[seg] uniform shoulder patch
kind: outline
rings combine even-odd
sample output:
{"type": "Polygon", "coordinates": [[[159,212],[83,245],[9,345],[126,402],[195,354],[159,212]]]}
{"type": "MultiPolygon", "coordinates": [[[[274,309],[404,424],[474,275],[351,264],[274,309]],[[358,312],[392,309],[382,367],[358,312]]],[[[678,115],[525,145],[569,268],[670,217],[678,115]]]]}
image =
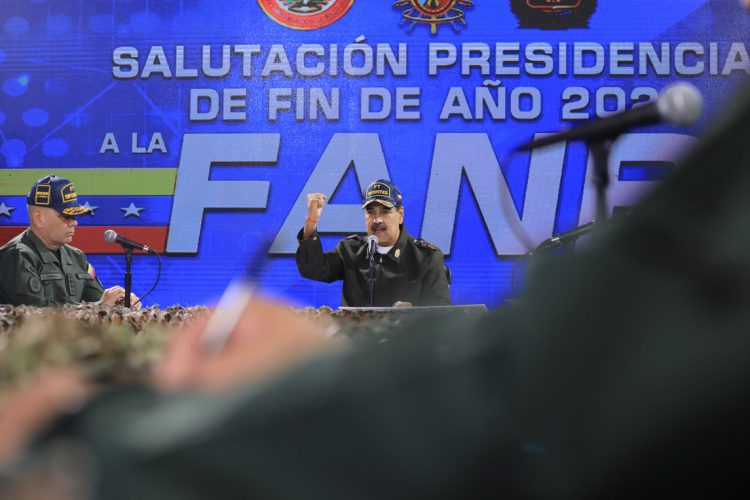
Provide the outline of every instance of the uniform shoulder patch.
{"type": "Polygon", "coordinates": [[[438,248],[434,245],[421,238],[416,238],[415,237],[414,242],[417,246],[434,251],[438,251],[438,248]]]}

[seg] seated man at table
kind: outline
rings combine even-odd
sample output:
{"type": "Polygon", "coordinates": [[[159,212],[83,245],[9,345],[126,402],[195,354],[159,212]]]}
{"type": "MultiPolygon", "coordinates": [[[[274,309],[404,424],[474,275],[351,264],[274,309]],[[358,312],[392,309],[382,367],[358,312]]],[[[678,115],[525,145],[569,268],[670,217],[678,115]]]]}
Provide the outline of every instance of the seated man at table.
{"type": "Polygon", "coordinates": [[[451,305],[449,286],[442,252],[435,246],[421,239],[410,236],[404,225],[404,211],[401,192],[392,182],[380,179],[370,184],[366,190],[363,204],[366,233],[377,237],[377,246],[373,261],[375,272],[372,301],[370,295],[368,247],[367,238],[361,235],[352,235],[339,242],[335,249],[324,253],[317,231],[317,226],[327,196],[320,193],[308,194],[308,210],[304,226],[298,235],[299,247],[296,254],[296,261],[301,275],[306,278],[327,282],[343,280],[342,306],[361,307],[451,305]]]}
{"type": "MultiPolygon", "coordinates": [[[[99,302],[110,304],[124,304],[125,291],[119,285],[105,290],[81,250],[70,246],[78,223],[75,217],[88,213],[90,209],[79,204],[74,184],[66,178],[50,175],[36,181],[27,196],[27,207],[30,227],[0,248],[0,303],[41,306],[60,305],[68,303],[99,302]]],[[[132,304],[138,299],[131,293],[132,304]]]]}

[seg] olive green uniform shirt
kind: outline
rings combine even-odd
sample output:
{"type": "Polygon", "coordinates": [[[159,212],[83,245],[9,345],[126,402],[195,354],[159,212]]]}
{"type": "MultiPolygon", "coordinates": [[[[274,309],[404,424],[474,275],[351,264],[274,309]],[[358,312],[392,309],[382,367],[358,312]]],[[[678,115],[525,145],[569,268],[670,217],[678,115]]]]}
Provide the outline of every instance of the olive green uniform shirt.
{"type": "MultiPolygon", "coordinates": [[[[377,254],[375,258],[377,271],[374,289],[374,307],[390,307],[397,301],[411,302],[414,306],[451,305],[449,285],[442,252],[438,248],[423,240],[411,237],[402,225],[399,239],[387,254],[377,254]]],[[[370,307],[370,293],[367,279],[369,270],[366,237],[359,235],[353,235],[339,242],[334,250],[324,253],[317,231],[308,239],[303,239],[303,231],[298,234],[299,247],[296,254],[296,260],[299,271],[303,277],[324,282],[343,280],[342,295],[342,306],[357,307],[370,307]]]]}
{"type": "Polygon", "coordinates": [[[58,252],[50,251],[31,230],[27,229],[0,248],[0,302],[16,305],[33,305],[37,306],[60,305],[67,303],[96,302],[102,298],[103,288],[99,280],[91,275],[85,254],[80,250],[68,245],[63,245],[58,252]]]}

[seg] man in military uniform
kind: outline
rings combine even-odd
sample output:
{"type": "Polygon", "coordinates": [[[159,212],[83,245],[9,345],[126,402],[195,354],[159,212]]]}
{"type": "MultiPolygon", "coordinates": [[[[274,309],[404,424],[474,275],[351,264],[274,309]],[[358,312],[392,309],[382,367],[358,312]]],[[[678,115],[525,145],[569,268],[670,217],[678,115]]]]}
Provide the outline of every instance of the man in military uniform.
{"type": "Polygon", "coordinates": [[[435,246],[423,240],[410,236],[404,226],[404,209],[400,190],[390,181],[380,179],[370,184],[366,190],[364,204],[366,233],[377,237],[377,248],[372,260],[374,280],[371,298],[370,277],[370,262],[366,236],[352,235],[338,243],[334,250],[324,253],[317,231],[317,224],[321,215],[326,196],[320,193],[308,194],[308,210],[304,226],[298,235],[299,247],[296,254],[296,261],[301,275],[310,279],[327,282],[343,280],[342,305],[354,307],[378,306],[451,305],[447,274],[442,252],[435,246]]]}
{"type": "MultiPolygon", "coordinates": [[[[65,178],[51,175],[38,180],[32,187],[27,197],[27,206],[29,218],[29,228],[14,238],[0,249],[0,303],[41,306],[100,301],[109,304],[119,304],[124,302],[124,288],[117,286],[104,290],[82,250],[70,246],[78,223],[75,217],[89,212],[89,208],[79,204],[74,184],[65,178]]],[[[131,294],[134,303],[138,298],[131,294]]]]}

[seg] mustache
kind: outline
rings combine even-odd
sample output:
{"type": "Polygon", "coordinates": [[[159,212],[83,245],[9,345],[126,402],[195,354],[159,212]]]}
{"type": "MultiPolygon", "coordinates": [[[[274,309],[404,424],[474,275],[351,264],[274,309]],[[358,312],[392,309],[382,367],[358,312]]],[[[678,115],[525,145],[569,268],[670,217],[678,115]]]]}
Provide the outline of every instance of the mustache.
{"type": "Polygon", "coordinates": [[[370,226],[371,231],[372,230],[387,229],[387,225],[381,223],[377,223],[370,226]]]}

